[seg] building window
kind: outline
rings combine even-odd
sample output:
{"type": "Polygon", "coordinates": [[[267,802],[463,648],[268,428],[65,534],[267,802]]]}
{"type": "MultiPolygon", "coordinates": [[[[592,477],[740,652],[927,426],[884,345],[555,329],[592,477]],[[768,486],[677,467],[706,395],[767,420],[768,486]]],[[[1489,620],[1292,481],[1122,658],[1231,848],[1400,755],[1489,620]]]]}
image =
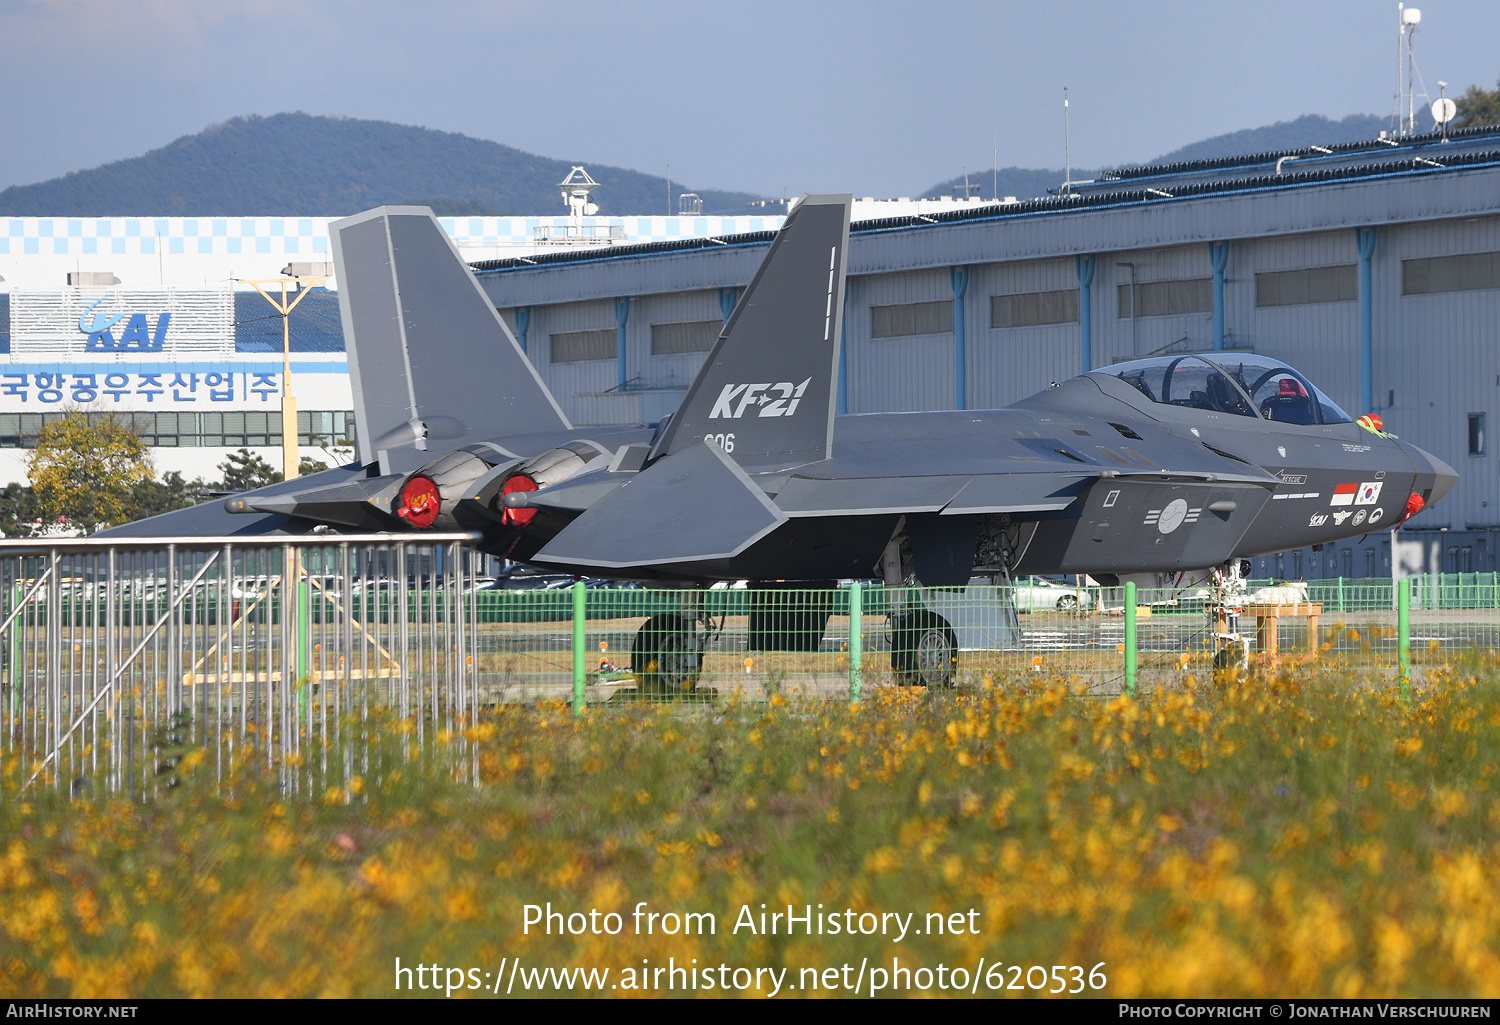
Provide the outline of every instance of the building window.
{"type": "Polygon", "coordinates": [[[1372,548],[1365,548],[1365,577],[1376,577],[1376,551],[1372,548]]]}
{"type": "Polygon", "coordinates": [[[1079,292],[1077,288],[1060,290],[990,296],[991,328],[1009,328],[1074,323],[1080,322],[1079,292]]]}
{"type": "Polygon", "coordinates": [[[1470,456],[1485,456],[1485,426],[1486,414],[1482,413],[1468,413],[1468,451],[1470,456]]]}
{"type": "Polygon", "coordinates": [[[1293,568],[1292,575],[1294,579],[1303,579],[1303,553],[1300,551],[1293,551],[1293,568]]]}
{"type": "Polygon", "coordinates": [[[1212,278],[1141,283],[1134,285],[1134,301],[1132,305],[1131,286],[1127,284],[1118,285],[1118,318],[1169,316],[1212,312],[1212,278]]]}
{"type": "Polygon", "coordinates": [[[1342,576],[1349,578],[1353,578],[1353,550],[1345,548],[1341,551],[1342,576]]]}
{"type": "Polygon", "coordinates": [[[576,362],[580,361],[614,359],[617,354],[617,329],[599,329],[586,331],[556,333],[550,334],[550,359],[552,363],[576,362]]]}
{"type": "Polygon", "coordinates": [[[1500,288],[1500,252],[1493,252],[1408,260],[1402,261],[1404,295],[1412,295],[1500,288]]]}
{"type": "MultiPolygon", "coordinates": [[[[279,447],[282,442],[280,414],[275,412],[230,410],[198,413],[177,411],[149,412],[87,413],[93,423],[113,415],[116,422],[135,432],[148,447],[163,448],[190,447],[236,448],[247,447],[279,447]]],[[[355,419],[352,411],[298,411],[299,445],[329,448],[354,446],[355,442],[355,419]]],[[[0,413],[0,448],[32,448],[43,425],[61,420],[63,413],[0,413]]]]}
{"type": "Polygon", "coordinates": [[[1256,307],[1268,307],[1351,301],[1358,299],[1356,265],[1351,264],[1278,272],[1256,273],[1256,307]]]}
{"type": "Polygon", "coordinates": [[[668,355],[711,351],[723,327],[723,322],[719,320],[662,324],[652,324],[651,329],[651,355],[668,355]]]}
{"type": "Polygon", "coordinates": [[[871,307],[871,337],[876,338],[898,337],[952,332],[954,328],[954,313],[952,300],[935,301],[871,307]]]}

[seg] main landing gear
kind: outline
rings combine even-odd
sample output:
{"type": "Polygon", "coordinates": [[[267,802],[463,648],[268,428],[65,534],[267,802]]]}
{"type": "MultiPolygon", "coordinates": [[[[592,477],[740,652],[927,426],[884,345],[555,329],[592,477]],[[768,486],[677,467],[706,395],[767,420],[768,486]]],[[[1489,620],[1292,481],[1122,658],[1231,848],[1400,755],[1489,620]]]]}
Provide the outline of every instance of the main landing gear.
{"type": "Polygon", "coordinates": [[[943,687],[951,686],[957,666],[958,644],[954,630],[943,617],[924,609],[913,608],[891,618],[891,666],[901,684],[906,686],[943,687]]]}
{"type": "Polygon", "coordinates": [[[723,618],[717,620],[703,612],[697,591],[684,591],[682,611],[654,615],[639,629],[632,643],[630,667],[642,692],[675,695],[694,692],[701,674],[705,651],[710,641],[723,629],[723,618]]]}

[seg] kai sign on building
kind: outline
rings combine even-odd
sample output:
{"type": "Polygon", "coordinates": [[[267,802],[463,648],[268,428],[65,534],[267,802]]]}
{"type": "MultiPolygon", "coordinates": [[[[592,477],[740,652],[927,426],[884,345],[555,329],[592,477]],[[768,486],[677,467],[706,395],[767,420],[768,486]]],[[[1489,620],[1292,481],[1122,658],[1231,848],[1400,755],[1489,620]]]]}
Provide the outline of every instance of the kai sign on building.
{"type": "Polygon", "coordinates": [[[30,361],[104,360],[131,361],[147,354],[158,359],[223,357],[234,355],[233,293],[228,290],[156,290],[73,288],[57,291],[16,290],[11,293],[12,359],[30,361]]]}
{"type": "Polygon", "coordinates": [[[86,350],[91,352],[104,351],[139,352],[162,352],[171,313],[164,309],[158,316],[154,333],[150,332],[146,316],[139,312],[132,314],[118,341],[114,338],[113,329],[126,315],[123,311],[108,315],[94,310],[106,300],[102,298],[89,305],[79,320],[79,330],[87,336],[86,350]]]}

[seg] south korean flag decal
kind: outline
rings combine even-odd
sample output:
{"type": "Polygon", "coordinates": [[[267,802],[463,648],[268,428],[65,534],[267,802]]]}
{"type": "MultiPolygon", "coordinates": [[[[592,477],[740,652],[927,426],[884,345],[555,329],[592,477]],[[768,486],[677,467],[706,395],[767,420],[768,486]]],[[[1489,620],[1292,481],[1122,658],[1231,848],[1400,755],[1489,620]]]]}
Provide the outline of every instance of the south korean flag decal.
{"type": "Polygon", "coordinates": [[[1381,481],[1360,483],[1358,493],[1354,505],[1377,505],[1383,485],[1381,481]]]}

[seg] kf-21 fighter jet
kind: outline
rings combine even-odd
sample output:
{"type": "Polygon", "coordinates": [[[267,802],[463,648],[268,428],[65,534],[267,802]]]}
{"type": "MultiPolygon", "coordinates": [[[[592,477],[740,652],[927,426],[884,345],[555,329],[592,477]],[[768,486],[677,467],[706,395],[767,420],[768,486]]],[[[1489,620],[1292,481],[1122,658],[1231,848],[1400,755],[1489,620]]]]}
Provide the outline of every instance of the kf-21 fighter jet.
{"type": "MultiPolygon", "coordinates": [[[[333,223],[332,240],[359,432],[357,463],[116,529],[128,534],[243,534],[332,530],[411,532],[459,528],[481,533],[485,552],[561,571],[690,587],[726,580],[821,582],[876,576],[906,594],[965,587],[976,575],[1004,582],[1018,574],[1089,574],[1101,582],[1234,586],[1253,556],[1391,529],[1452,489],[1458,475],[1435,456],[1349,416],[1294,368],[1264,356],[1228,351],[1147,359],[1094,370],[1003,409],[835,415],[852,197],[812,194],[789,215],[675,414],[649,426],[573,427],[429,209],[387,206],[333,223]]],[[[939,601],[916,600],[891,608],[893,668],[913,682],[947,682],[959,643],[939,601]]],[[[706,627],[693,608],[648,622],[634,642],[633,669],[658,672],[668,685],[693,679],[701,663],[706,627]]],[[[763,644],[815,649],[828,616],[824,614],[763,644]]]]}

